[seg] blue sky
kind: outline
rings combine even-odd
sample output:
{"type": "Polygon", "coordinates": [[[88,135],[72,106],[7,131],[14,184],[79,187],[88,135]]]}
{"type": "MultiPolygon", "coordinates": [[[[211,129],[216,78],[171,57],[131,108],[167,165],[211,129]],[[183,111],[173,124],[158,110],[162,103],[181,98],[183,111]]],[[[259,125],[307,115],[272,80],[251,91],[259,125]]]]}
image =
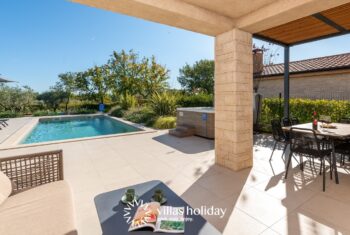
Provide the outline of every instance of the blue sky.
{"type": "MultiPolygon", "coordinates": [[[[148,56],[155,55],[160,63],[167,66],[170,71],[171,78],[169,84],[173,87],[179,87],[176,80],[179,69],[186,63],[192,63],[200,59],[214,59],[214,39],[207,36],[130,17],[61,0],[1,0],[0,15],[0,75],[18,81],[20,85],[28,85],[38,91],[44,91],[56,82],[58,73],[73,71],[82,71],[92,66],[102,64],[106,62],[113,50],[134,50],[142,56],[148,56]]],[[[349,52],[350,35],[336,38],[296,47],[291,50],[291,59],[295,60],[341,53],[349,52]]],[[[282,48],[279,54],[283,54],[282,48]]]]}

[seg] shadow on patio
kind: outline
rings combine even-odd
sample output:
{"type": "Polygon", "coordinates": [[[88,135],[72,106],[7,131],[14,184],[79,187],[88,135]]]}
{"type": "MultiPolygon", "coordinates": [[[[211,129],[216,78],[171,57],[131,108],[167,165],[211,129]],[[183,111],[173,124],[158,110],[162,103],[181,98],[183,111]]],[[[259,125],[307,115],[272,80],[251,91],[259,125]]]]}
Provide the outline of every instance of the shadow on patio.
{"type": "Polygon", "coordinates": [[[284,180],[284,162],[278,155],[276,150],[276,156],[271,162],[267,161],[273,145],[273,140],[267,135],[263,135],[261,140],[259,135],[255,141],[254,166],[250,169],[234,172],[217,165],[210,166],[204,173],[200,174],[193,169],[192,175],[198,179],[180,196],[195,208],[207,207],[222,208],[226,210],[224,217],[209,215],[203,216],[224,234],[259,234],[264,232],[268,234],[349,234],[348,221],[350,208],[348,196],[350,180],[347,173],[347,167],[340,170],[341,185],[336,185],[334,181],[330,180],[329,167],[327,173],[327,185],[326,192],[322,193],[322,179],[319,175],[320,164],[316,161],[314,166],[305,161],[304,171],[300,171],[298,163],[293,160],[288,179],[284,180]]]}
{"type": "MultiPolygon", "coordinates": [[[[235,206],[238,200],[246,200],[244,193],[241,193],[243,188],[247,184],[248,178],[250,175],[250,170],[246,170],[239,172],[230,171],[222,167],[215,165],[213,165],[184,192],[181,197],[195,208],[199,208],[204,207],[208,208],[212,207],[217,208],[222,208],[226,210],[224,215],[222,217],[214,215],[203,215],[206,219],[216,227],[219,231],[223,232],[227,223],[229,222],[231,213],[234,213],[235,206]]],[[[193,172],[193,176],[197,176],[197,172],[193,172]]]]}
{"type": "Polygon", "coordinates": [[[180,138],[175,137],[168,134],[162,134],[164,135],[157,136],[153,138],[155,140],[161,143],[177,150],[183,153],[188,154],[195,154],[212,150],[214,149],[214,141],[212,140],[202,138],[194,136],[190,137],[180,138]]]}

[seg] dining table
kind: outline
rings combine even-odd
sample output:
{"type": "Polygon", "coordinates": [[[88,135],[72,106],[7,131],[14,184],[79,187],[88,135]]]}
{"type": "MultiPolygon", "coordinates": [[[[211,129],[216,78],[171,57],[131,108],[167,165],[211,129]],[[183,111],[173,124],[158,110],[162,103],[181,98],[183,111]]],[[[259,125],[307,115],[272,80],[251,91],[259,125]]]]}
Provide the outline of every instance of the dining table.
{"type": "MultiPolygon", "coordinates": [[[[333,174],[333,168],[336,182],[336,184],[339,184],[339,180],[336,162],[335,146],[335,142],[338,141],[342,141],[350,139],[350,124],[338,123],[334,123],[328,124],[320,122],[319,121],[317,128],[315,132],[317,136],[323,137],[329,140],[332,146],[331,169],[331,179],[333,174]]],[[[292,128],[299,128],[313,130],[313,124],[311,123],[303,123],[305,124],[300,124],[289,126],[282,127],[282,128],[285,132],[289,132],[292,128]]]]}

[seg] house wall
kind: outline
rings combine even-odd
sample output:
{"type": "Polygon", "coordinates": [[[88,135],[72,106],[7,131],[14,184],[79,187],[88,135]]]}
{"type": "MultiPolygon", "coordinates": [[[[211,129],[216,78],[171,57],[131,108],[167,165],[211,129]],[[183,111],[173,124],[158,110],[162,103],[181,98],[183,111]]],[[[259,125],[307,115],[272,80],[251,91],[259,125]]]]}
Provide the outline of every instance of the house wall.
{"type": "MultiPolygon", "coordinates": [[[[295,75],[291,75],[290,80],[290,97],[295,98],[325,99],[331,99],[350,100],[350,70],[340,70],[338,71],[328,72],[308,73],[295,75]]],[[[283,97],[283,76],[277,76],[275,77],[269,77],[261,79],[259,84],[259,88],[258,92],[264,96],[262,97],[278,97],[281,92],[283,97]]],[[[255,78],[254,85],[258,82],[255,78]]]]}

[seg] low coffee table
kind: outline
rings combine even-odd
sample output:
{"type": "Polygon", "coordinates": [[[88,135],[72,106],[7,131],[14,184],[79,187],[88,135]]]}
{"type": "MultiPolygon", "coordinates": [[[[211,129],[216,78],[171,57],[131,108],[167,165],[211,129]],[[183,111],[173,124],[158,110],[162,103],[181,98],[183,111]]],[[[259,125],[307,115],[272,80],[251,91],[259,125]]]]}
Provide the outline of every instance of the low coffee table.
{"type": "MultiPolygon", "coordinates": [[[[95,203],[103,233],[103,235],[127,235],[125,234],[134,235],[169,234],[175,234],[173,233],[155,233],[149,229],[145,229],[129,232],[128,231],[130,224],[127,223],[124,215],[127,205],[120,202],[120,199],[128,188],[134,188],[136,192],[144,203],[149,202],[153,194],[155,189],[162,189],[167,199],[167,201],[165,205],[177,207],[190,207],[189,205],[161,181],[150,181],[144,183],[104,193],[95,197],[95,203]]],[[[185,235],[217,235],[221,234],[216,228],[199,215],[187,215],[186,217],[191,219],[193,221],[185,221],[185,235]]],[[[130,215],[132,219],[138,206],[131,208],[130,215]]]]}

